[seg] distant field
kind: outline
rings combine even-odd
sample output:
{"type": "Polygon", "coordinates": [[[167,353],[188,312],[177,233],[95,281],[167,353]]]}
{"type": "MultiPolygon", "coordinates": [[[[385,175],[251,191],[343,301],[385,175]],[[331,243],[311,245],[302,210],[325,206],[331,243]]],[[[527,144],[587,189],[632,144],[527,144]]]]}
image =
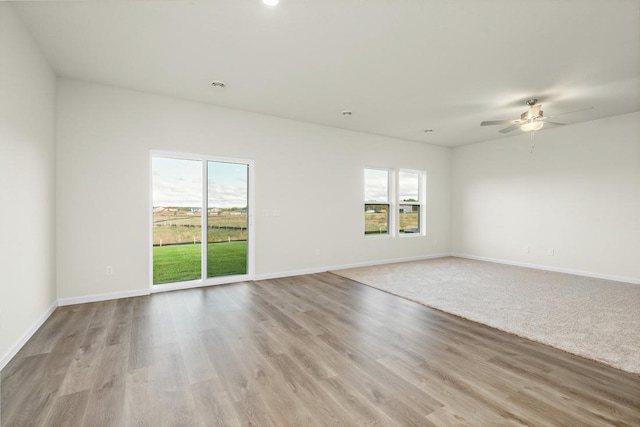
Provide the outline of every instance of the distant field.
{"type": "MultiPolygon", "coordinates": [[[[154,245],[165,245],[179,243],[186,243],[201,242],[202,221],[200,216],[186,215],[158,215],[154,214],[153,229],[153,241],[154,245]]],[[[208,218],[208,243],[240,240],[247,240],[248,233],[247,228],[247,215],[244,214],[230,215],[210,215],[208,218]]]]}
{"type": "MultiPolygon", "coordinates": [[[[365,212],[365,234],[384,234],[388,233],[387,224],[387,213],[369,213],[365,212]]],[[[399,213],[400,228],[401,230],[419,228],[419,218],[417,213],[399,213]]]]}
{"type": "MultiPolygon", "coordinates": [[[[158,284],[201,279],[201,244],[189,244],[157,247],[153,247],[153,284],[158,284]]],[[[214,277],[247,273],[247,241],[234,241],[227,243],[208,243],[208,277],[214,277]]]]}

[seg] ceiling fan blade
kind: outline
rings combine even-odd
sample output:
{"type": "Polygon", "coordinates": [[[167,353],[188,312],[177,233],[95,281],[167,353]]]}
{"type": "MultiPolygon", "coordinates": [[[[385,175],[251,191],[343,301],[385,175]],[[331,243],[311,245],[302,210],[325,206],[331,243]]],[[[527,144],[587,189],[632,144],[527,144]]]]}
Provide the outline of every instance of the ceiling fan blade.
{"type": "Polygon", "coordinates": [[[563,115],[575,113],[590,110],[595,108],[594,106],[590,106],[592,107],[589,107],[577,110],[567,112],[556,114],[550,116],[546,116],[545,119],[546,119],[563,115]]]}
{"type": "Polygon", "coordinates": [[[520,124],[519,123],[515,123],[510,126],[499,130],[500,133],[508,133],[519,128],[520,124]]]}
{"type": "Polygon", "coordinates": [[[517,122],[517,120],[507,120],[509,119],[505,120],[485,121],[484,121],[479,125],[483,126],[492,125],[496,125],[513,124],[517,122]]]}
{"type": "Polygon", "coordinates": [[[562,126],[566,125],[565,123],[553,122],[545,120],[544,122],[545,126],[549,125],[554,126],[562,126]]]}

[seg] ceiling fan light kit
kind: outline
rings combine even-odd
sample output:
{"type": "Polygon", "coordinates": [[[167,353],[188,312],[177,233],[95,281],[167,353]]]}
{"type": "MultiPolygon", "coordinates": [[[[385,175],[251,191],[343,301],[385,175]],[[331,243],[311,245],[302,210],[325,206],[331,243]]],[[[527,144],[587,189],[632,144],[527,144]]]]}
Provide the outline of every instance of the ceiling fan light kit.
{"type": "MultiPolygon", "coordinates": [[[[545,116],[541,109],[542,105],[538,103],[538,99],[532,98],[525,101],[526,105],[530,107],[528,110],[521,114],[519,119],[512,119],[489,121],[483,121],[480,126],[497,125],[509,125],[509,126],[498,131],[501,133],[508,133],[519,128],[521,131],[526,132],[536,131],[542,129],[545,125],[560,126],[566,125],[563,123],[553,122],[546,120],[552,116],[545,116]]],[[[589,110],[595,107],[589,107],[584,109],[558,114],[555,116],[589,110]]]]}
{"type": "Polygon", "coordinates": [[[542,128],[544,124],[544,122],[535,120],[534,121],[530,121],[522,124],[520,125],[520,129],[525,132],[534,131],[538,130],[542,128]]]}
{"type": "Polygon", "coordinates": [[[541,121],[544,119],[543,111],[541,109],[542,105],[537,104],[538,100],[534,98],[526,101],[526,103],[530,108],[529,110],[521,114],[520,125],[520,130],[526,132],[538,130],[542,128],[545,123],[541,121]]]}

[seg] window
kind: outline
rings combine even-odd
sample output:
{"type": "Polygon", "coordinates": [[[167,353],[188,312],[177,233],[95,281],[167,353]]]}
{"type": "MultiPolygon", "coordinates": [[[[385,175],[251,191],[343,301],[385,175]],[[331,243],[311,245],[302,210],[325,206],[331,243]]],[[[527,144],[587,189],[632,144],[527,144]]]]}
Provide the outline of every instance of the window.
{"type": "Polygon", "coordinates": [[[423,189],[422,179],[423,173],[416,171],[412,171],[400,170],[398,174],[398,202],[399,206],[398,223],[398,229],[400,234],[422,234],[422,220],[423,204],[422,187],[423,189]]]}
{"type": "Polygon", "coordinates": [[[425,211],[425,171],[405,170],[394,171],[385,169],[366,168],[364,172],[364,190],[365,194],[364,213],[365,235],[369,236],[374,235],[424,235],[425,211]],[[394,186],[397,181],[397,188],[394,186]]]}
{"type": "Polygon", "coordinates": [[[390,187],[390,171],[383,169],[365,169],[364,174],[364,213],[365,235],[389,235],[390,225],[390,214],[391,210],[390,202],[391,198],[389,193],[390,187]]]}

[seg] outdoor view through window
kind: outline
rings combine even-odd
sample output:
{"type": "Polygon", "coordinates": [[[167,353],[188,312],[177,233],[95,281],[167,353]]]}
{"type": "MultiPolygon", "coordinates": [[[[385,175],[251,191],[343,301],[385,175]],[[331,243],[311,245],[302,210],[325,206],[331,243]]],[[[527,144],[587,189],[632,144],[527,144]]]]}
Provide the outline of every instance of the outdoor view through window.
{"type": "Polygon", "coordinates": [[[200,280],[205,273],[207,278],[247,273],[248,207],[248,164],[195,159],[170,158],[153,156],[152,161],[153,201],[153,284],[200,280]],[[204,203],[205,194],[207,199],[206,215],[203,215],[204,203]],[[204,227],[207,245],[202,245],[204,227]],[[203,176],[206,172],[207,176],[206,184],[203,189],[203,176]]]}
{"type": "Polygon", "coordinates": [[[420,195],[420,173],[407,171],[400,171],[398,175],[399,199],[399,231],[401,234],[420,233],[420,214],[421,210],[420,195]]]}
{"type": "Polygon", "coordinates": [[[424,209],[424,186],[423,182],[425,171],[402,170],[396,171],[386,169],[364,168],[364,234],[370,236],[404,234],[421,235],[423,232],[422,228],[424,209]],[[390,215],[392,207],[397,211],[397,216],[390,215]],[[389,232],[393,228],[396,232],[389,232]],[[391,191],[396,189],[397,182],[397,191],[391,191]]]}
{"type": "Polygon", "coordinates": [[[385,235],[389,233],[390,218],[389,213],[390,204],[389,189],[389,171],[384,169],[364,169],[364,190],[365,196],[364,213],[365,235],[385,235]]]}

